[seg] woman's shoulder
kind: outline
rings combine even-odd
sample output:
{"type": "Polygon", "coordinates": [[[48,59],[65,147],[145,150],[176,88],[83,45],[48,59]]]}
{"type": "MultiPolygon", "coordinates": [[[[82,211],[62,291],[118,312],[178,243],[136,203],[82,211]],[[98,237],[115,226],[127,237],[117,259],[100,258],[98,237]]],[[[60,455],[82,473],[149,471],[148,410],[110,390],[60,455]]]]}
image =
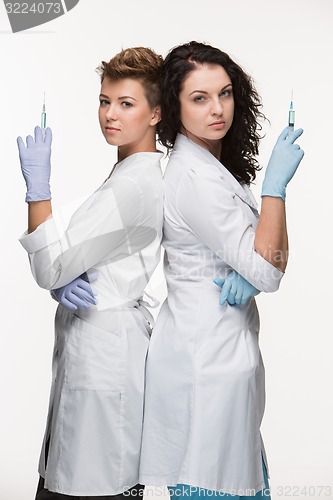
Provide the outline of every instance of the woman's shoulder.
{"type": "Polygon", "coordinates": [[[203,157],[193,154],[186,154],[182,151],[176,151],[171,154],[170,159],[166,167],[164,177],[165,182],[175,182],[177,183],[184,182],[194,177],[212,177],[216,179],[221,178],[221,171],[217,165],[203,157]]]}

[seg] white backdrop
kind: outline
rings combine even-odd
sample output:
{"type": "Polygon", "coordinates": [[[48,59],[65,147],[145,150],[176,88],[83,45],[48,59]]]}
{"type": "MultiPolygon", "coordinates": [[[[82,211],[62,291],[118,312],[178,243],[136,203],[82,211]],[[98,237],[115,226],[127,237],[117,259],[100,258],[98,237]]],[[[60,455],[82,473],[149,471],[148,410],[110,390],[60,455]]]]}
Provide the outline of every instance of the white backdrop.
{"type": "MultiPolygon", "coordinates": [[[[94,70],[101,60],[108,60],[122,48],[141,45],[150,46],[163,55],[173,46],[194,39],[215,45],[228,53],[253,76],[264,102],[264,112],[272,123],[265,126],[266,136],[261,145],[260,162],[265,165],[278,135],[286,124],[291,89],[293,88],[297,124],[306,130],[299,142],[305,151],[305,157],[287,193],[287,207],[291,254],[287,272],[277,293],[257,297],[261,314],[261,347],[267,374],[267,405],[262,429],[270,466],[273,498],[333,498],[332,377],[332,275],[331,257],[332,175],[332,94],[333,0],[232,0],[169,0],[163,4],[155,0],[80,0],[79,4],[65,16],[29,31],[12,35],[3,2],[0,6],[0,94],[1,250],[2,276],[0,289],[1,329],[0,500],[26,500],[34,498],[37,476],[37,464],[47,411],[53,338],[53,317],[56,305],[47,292],[38,288],[31,275],[26,253],[17,240],[26,227],[25,187],[19,166],[15,137],[28,135],[39,122],[44,89],[46,93],[48,121],[54,133],[51,182],[54,204],[62,204],[95,190],[108,174],[115,160],[115,150],[106,144],[100,132],[97,118],[99,78],[94,70]]],[[[163,301],[165,290],[160,267],[149,289],[163,301]]],[[[261,171],[253,190],[258,198],[263,175],[261,171]]]]}

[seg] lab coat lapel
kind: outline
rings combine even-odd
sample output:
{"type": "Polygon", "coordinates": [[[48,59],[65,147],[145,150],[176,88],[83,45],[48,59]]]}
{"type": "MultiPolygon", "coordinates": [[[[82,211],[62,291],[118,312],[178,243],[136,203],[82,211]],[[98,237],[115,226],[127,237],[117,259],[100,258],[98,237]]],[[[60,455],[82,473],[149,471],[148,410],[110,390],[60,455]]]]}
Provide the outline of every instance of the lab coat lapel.
{"type": "Polygon", "coordinates": [[[236,194],[240,198],[252,208],[257,211],[258,207],[257,203],[250,189],[247,185],[241,185],[236,179],[223,164],[214,157],[210,152],[197,144],[182,134],[178,134],[175,144],[174,150],[176,151],[181,148],[186,147],[190,149],[196,156],[198,155],[202,157],[205,161],[216,166],[220,171],[222,175],[223,180],[229,184],[230,190],[236,194]]]}

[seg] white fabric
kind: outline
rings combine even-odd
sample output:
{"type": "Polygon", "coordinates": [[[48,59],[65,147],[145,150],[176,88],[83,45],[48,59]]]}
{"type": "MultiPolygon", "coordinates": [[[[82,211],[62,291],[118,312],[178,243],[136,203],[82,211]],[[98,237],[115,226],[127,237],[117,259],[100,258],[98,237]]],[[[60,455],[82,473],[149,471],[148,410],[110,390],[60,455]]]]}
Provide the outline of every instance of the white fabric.
{"type": "Polygon", "coordinates": [[[168,288],[168,298],[163,304],[154,329],[148,353],[144,427],[140,474],[140,482],[151,485],[174,485],[181,483],[243,496],[246,489],[260,490],[265,486],[262,467],[261,450],[266,460],[260,431],[265,399],[264,368],[258,344],[259,318],[254,297],[245,305],[219,305],[219,289],[212,281],[215,276],[225,277],[233,268],[261,291],[271,292],[277,290],[283,274],[254,251],[254,239],[258,218],[257,205],[249,188],[238,183],[228,171],[211,153],[179,134],[164,176],[164,222],[165,272],[168,288]]]}
{"type": "Polygon", "coordinates": [[[47,427],[38,471],[45,479],[45,487],[52,491],[75,496],[98,496],[118,494],[138,483],[139,459],[142,427],[145,360],[151,331],[149,317],[142,301],[144,289],[159,261],[163,214],[163,188],[160,164],[162,153],[136,153],[117,164],[111,176],[73,215],[66,230],[58,228],[53,217],[41,225],[32,233],[23,235],[20,241],[29,254],[32,272],[38,284],[45,289],[57,288],[68,283],[85,271],[97,270],[99,278],[92,284],[98,295],[98,305],[72,313],[59,304],[55,321],[55,344],[53,364],[53,378],[47,427]],[[45,443],[51,433],[51,439],[47,467],[45,471],[45,443]]]}

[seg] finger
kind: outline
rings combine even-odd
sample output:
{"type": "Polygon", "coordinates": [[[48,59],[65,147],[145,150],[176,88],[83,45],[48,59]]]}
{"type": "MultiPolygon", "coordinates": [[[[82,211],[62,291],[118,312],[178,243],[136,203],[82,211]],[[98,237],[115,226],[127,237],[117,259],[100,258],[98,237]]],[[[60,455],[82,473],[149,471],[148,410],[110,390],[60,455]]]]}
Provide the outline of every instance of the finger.
{"type": "Polygon", "coordinates": [[[22,137],[19,136],[17,139],[17,143],[19,150],[20,154],[25,148],[25,145],[23,140],[22,137]]]}
{"type": "Polygon", "coordinates": [[[36,126],[34,131],[35,141],[37,143],[43,142],[43,135],[41,127],[37,126],[36,126]]]}
{"type": "Polygon", "coordinates": [[[227,300],[230,305],[234,305],[236,302],[235,298],[239,287],[240,286],[239,284],[238,275],[235,274],[234,278],[232,281],[232,285],[229,292],[227,300]]]}
{"type": "Polygon", "coordinates": [[[83,279],[79,278],[76,281],[76,286],[83,290],[87,291],[88,293],[92,293],[92,288],[89,282],[83,279]]]}
{"type": "Polygon", "coordinates": [[[84,289],[77,285],[77,290],[73,291],[80,299],[84,300],[96,305],[97,303],[97,301],[91,288],[89,289],[84,289]]]}
{"type": "Polygon", "coordinates": [[[94,295],[89,295],[86,297],[84,297],[85,300],[90,303],[94,305],[97,305],[98,302],[94,295]]]}
{"type": "Polygon", "coordinates": [[[227,299],[227,300],[230,305],[235,305],[236,301],[235,303],[235,293],[233,293],[229,292],[227,299]]]}
{"type": "Polygon", "coordinates": [[[289,126],[287,126],[280,134],[278,137],[277,143],[278,142],[280,142],[284,140],[288,137],[290,130],[289,131],[289,126]]]}
{"type": "Polygon", "coordinates": [[[225,279],[219,278],[214,278],[213,281],[217,286],[222,287],[224,285],[225,281],[225,279]]]}
{"type": "Polygon", "coordinates": [[[242,302],[243,295],[244,293],[243,286],[239,285],[235,296],[235,303],[237,304],[241,304],[242,302]]]}
{"type": "Polygon", "coordinates": [[[61,304],[68,309],[73,310],[77,310],[77,307],[71,302],[66,298],[64,296],[61,300],[61,304]]]}
{"type": "Polygon", "coordinates": [[[223,285],[221,290],[220,297],[219,301],[220,305],[224,305],[224,304],[228,297],[232,284],[231,280],[226,279],[224,285],[223,285]]]}
{"type": "Polygon", "coordinates": [[[27,147],[32,147],[34,144],[34,140],[32,136],[30,135],[26,137],[26,141],[27,147]]]}
{"type": "Polygon", "coordinates": [[[303,134],[303,129],[301,128],[298,129],[293,131],[289,133],[288,138],[287,136],[286,142],[293,144],[295,140],[303,134]]]}
{"type": "Polygon", "coordinates": [[[66,296],[67,300],[79,308],[81,308],[86,309],[90,307],[89,303],[88,303],[84,300],[83,300],[74,293],[75,292],[71,292],[67,295],[66,296]]]}
{"type": "Polygon", "coordinates": [[[94,295],[98,295],[96,291],[91,287],[90,283],[84,280],[80,279],[79,278],[76,284],[76,285],[80,290],[84,290],[86,292],[81,291],[80,293],[88,296],[88,295],[92,297],[93,298],[96,296],[94,295]]]}
{"type": "Polygon", "coordinates": [[[47,146],[51,146],[52,140],[52,132],[50,128],[48,126],[45,130],[45,132],[44,141],[47,146]]]}

